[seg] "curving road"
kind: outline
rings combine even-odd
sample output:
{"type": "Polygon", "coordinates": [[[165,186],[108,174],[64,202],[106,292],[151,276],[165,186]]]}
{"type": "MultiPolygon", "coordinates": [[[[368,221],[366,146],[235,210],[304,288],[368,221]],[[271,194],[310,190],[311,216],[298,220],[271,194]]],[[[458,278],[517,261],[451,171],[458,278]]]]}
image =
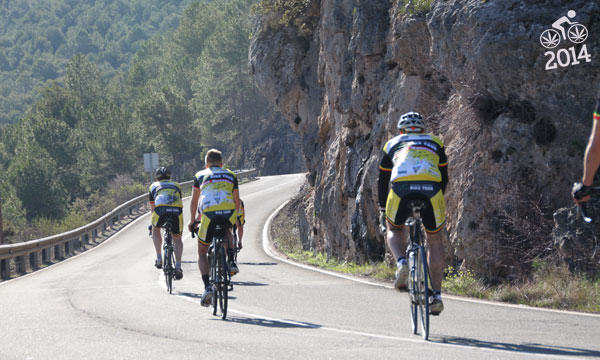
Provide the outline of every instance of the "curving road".
{"type": "Polygon", "coordinates": [[[241,186],[240,193],[246,204],[247,220],[244,249],[239,256],[240,274],[236,276],[227,322],[211,315],[212,311],[199,305],[202,283],[196,264],[196,246],[187,233],[184,237],[184,279],[174,283],[174,295],[167,295],[161,273],[153,267],[153,247],[146,231],[149,220],[147,215],[128,226],[103,244],[83,254],[35,273],[0,284],[0,359],[196,359],[207,356],[222,356],[227,359],[270,358],[362,359],[383,358],[471,359],[588,358],[600,358],[600,316],[595,316],[502,305],[445,297],[446,310],[440,317],[432,318],[430,342],[423,342],[419,336],[411,335],[407,296],[380,285],[362,283],[291,265],[267,255],[262,248],[263,225],[278,206],[295,193],[304,179],[303,174],[263,178],[241,186]]]}

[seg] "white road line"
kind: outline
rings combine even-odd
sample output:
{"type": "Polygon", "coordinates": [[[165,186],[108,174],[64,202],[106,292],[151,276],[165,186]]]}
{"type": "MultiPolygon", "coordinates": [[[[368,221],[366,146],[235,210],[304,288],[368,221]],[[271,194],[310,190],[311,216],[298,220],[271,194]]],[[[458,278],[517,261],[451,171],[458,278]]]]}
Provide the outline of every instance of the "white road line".
{"type": "MultiPolygon", "coordinates": [[[[302,264],[281,256],[272,248],[272,244],[270,240],[269,230],[273,219],[289,201],[289,200],[278,207],[268,218],[263,228],[262,237],[263,248],[266,254],[282,262],[295,266],[324,274],[341,278],[373,286],[381,287],[389,289],[395,289],[391,285],[360,279],[355,277],[321,269],[314,266],[302,264]]],[[[600,318],[600,314],[585,313],[572,311],[533,307],[525,305],[515,304],[510,304],[484,300],[454,296],[450,295],[444,295],[444,297],[450,299],[458,301],[489,305],[510,308],[525,310],[530,310],[587,317],[600,318]]]]}

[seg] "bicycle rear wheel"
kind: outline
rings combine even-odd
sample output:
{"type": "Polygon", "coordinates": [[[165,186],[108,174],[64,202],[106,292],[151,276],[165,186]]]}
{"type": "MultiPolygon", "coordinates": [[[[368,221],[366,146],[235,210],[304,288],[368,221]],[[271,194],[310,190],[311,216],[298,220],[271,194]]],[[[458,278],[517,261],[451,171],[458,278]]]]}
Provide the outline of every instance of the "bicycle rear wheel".
{"type": "Polygon", "coordinates": [[[412,259],[416,258],[414,250],[410,250],[408,258],[409,258],[409,280],[408,284],[409,304],[411,312],[411,318],[412,328],[413,334],[417,334],[419,322],[418,317],[418,287],[417,285],[418,281],[417,276],[416,265],[412,259]],[[410,253],[413,253],[412,257],[410,253]]]}
{"type": "Polygon", "coordinates": [[[173,270],[173,264],[174,264],[173,260],[174,258],[173,254],[173,250],[171,246],[165,246],[164,250],[163,259],[164,257],[163,264],[163,270],[165,277],[166,284],[167,290],[170,295],[172,292],[173,270]]]}
{"type": "Polygon", "coordinates": [[[227,314],[228,300],[228,288],[229,284],[228,277],[228,268],[225,255],[225,251],[223,247],[219,247],[217,256],[218,270],[217,294],[219,305],[221,311],[222,319],[225,319],[227,314]]]}
{"type": "Polygon", "coordinates": [[[209,255],[210,265],[210,278],[212,283],[211,285],[213,290],[212,295],[213,315],[216,315],[218,307],[217,302],[218,275],[218,263],[216,259],[215,252],[216,251],[214,245],[211,248],[209,255]]]}
{"type": "Polygon", "coordinates": [[[419,246],[416,254],[416,273],[418,293],[418,304],[422,334],[423,340],[428,340],[429,332],[429,286],[428,282],[429,278],[427,260],[426,252],[424,246],[419,246]]]}

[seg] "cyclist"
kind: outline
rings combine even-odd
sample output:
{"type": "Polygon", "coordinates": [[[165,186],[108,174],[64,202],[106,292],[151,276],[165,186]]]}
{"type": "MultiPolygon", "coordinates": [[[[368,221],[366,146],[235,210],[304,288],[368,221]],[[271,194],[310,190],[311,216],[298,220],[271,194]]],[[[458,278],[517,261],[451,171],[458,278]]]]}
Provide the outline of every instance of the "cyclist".
{"type": "Polygon", "coordinates": [[[573,198],[578,203],[590,200],[589,191],[600,163],[600,125],[597,124],[600,120],[600,96],[596,102],[596,107],[593,113],[593,127],[589,138],[584,157],[584,167],[582,181],[574,184],[572,191],[573,198]]]}
{"type": "Polygon", "coordinates": [[[428,257],[433,294],[430,306],[431,315],[438,315],[444,309],[441,297],[441,285],[444,262],[444,251],[442,239],[445,234],[445,207],[444,192],[448,181],[447,160],[443,143],[438,137],[424,133],[425,127],[422,116],[415,112],[409,112],[401,116],[397,124],[400,134],[387,142],[384,147],[380,167],[378,183],[378,195],[380,214],[380,225],[387,223],[387,244],[398,263],[394,285],[399,290],[406,289],[409,271],[405,253],[407,246],[407,239],[403,234],[403,225],[410,213],[406,203],[412,199],[422,199],[428,202],[428,207],[420,212],[427,235],[427,243],[429,248],[428,257]]]}
{"type": "MultiPolygon", "coordinates": [[[[201,299],[202,306],[211,306],[212,289],[209,285],[209,265],[207,256],[208,248],[212,239],[212,231],[211,222],[217,218],[225,218],[231,225],[235,224],[240,207],[238,181],[234,172],[222,166],[222,153],[216,149],[210,149],[205,156],[205,169],[200,171],[195,174],[190,207],[191,217],[188,227],[191,232],[197,232],[198,240],[198,263],[205,289],[201,299]],[[199,228],[195,229],[195,221],[197,211],[200,222],[199,228]]],[[[228,247],[228,256],[230,260],[233,256],[233,249],[228,247]]],[[[229,264],[237,267],[236,264],[229,264]]]]}
{"type": "Polygon", "coordinates": [[[235,224],[233,227],[232,231],[235,232],[237,231],[238,245],[237,244],[238,249],[242,249],[242,242],[245,220],[245,210],[244,203],[241,199],[240,202],[240,211],[237,215],[237,219],[235,224]]]}
{"type": "Polygon", "coordinates": [[[157,181],[151,184],[149,188],[149,200],[152,213],[152,236],[156,253],[155,267],[161,270],[162,266],[161,246],[162,244],[162,235],[160,229],[165,224],[167,220],[171,219],[175,227],[172,230],[174,250],[176,260],[175,269],[175,279],[180,280],[183,276],[183,272],[181,268],[181,262],[183,247],[182,239],[183,221],[183,215],[182,192],[179,184],[170,180],[171,176],[170,170],[165,167],[160,167],[155,170],[155,177],[157,181]]]}

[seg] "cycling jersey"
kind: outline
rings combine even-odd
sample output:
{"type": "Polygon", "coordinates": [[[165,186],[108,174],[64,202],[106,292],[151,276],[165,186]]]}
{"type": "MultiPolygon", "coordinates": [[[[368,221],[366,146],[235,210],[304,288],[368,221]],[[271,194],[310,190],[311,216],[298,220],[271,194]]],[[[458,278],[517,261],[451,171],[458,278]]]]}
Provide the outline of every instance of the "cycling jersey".
{"type": "Polygon", "coordinates": [[[211,167],[196,173],[193,187],[200,190],[200,194],[198,206],[198,212],[208,212],[226,210],[235,210],[235,205],[233,198],[233,190],[238,189],[238,181],[235,173],[228,169],[217,167],[211,167]]]}
{"type": "Polygon", "coordinates": [[[182,194],[180,186],[178,183],[167,180],[160,180],[151,184],[149,188],[149,201],[154,204],[154,210],[152,214],[152,225],[156,227],[162,227],[168,221],[172,220],[173,226],[172,230],[174,234],[181,234],[183,227],[183,214],[182,194]]]}
{"type": "Polygon", "coordinates": [[[151,184],[149,190],[149,201],[154,204],[155,207],[166,206],[182,208],[183,207],[182,200],[182,194],[180,186],[178,183],[167,180],[160,180],[162,181],[157,181],[151,184]]]}
{"type": "Polygon", "coordinates": [[[381,162],[380,169],[384,171],[391,171],[391,181],[429,181],[442,182],[442,176],[439,167],[447,165],[447,159],[444,150],[443,142],[438,137],[428,134],[402,134],[388,141],[383,148],[384,154],[381,162]]]}
{"type": "Polygon", "coordinates": [[[600,120],[600,97],[597,101],[595,111],[594,109],[593,118],[595,120],[600,120]]]}

